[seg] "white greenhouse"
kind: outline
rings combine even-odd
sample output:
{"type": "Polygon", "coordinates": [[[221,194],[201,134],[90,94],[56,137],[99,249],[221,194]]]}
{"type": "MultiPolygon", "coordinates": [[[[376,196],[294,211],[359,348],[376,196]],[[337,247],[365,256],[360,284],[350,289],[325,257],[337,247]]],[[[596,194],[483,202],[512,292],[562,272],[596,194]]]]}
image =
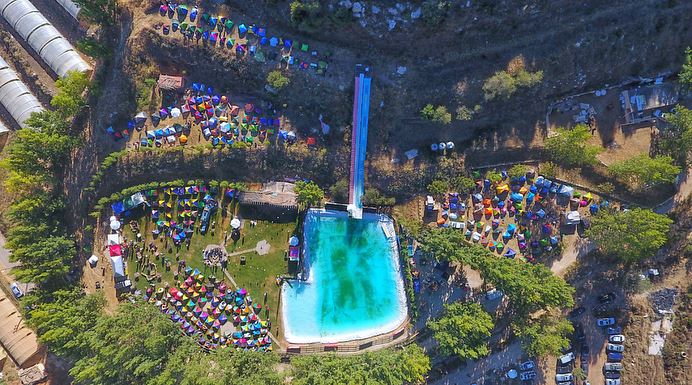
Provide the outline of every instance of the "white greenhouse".
{"type": "Polygon", "coordinates": [[[27,0],[0,0],[0,14],[59,77],[63,77],[70,71],[84,72],[90,70],[90,66],[83,59],[66,38],[64,38],[56,28],[52,26],[44,16],[27,0]]]}
{"type": "Polygon", "coordinates": [[[80,11],[80,7],[72,1],[70,0],[56,0],[56,2],[60,4],[74,19],[78,19],[78,15],[80,11]]]}
{"type": "Polygon", "coordinates": [[[25,122],[33,112],[39,112],[43,110],[42,105],[23,82],[19,78],[14,70],[0,57],[0,102],[18,124],[23,128],[25,122]]]}

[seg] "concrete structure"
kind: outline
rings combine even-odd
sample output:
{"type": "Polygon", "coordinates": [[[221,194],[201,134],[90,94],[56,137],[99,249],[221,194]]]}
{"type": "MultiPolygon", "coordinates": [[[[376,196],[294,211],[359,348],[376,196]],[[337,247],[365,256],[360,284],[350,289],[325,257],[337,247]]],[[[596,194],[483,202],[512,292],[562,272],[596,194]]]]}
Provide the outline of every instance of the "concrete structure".
{"type": "Polygon", "coordinates": [[[666,84],[661,83],[647,86],[643,86],[623,91],[620,95],[620,101],[624,116],[624,124],[633,124],[645,122],[653,120],[661,116],[664,112],[668,112],[678,101],[679,92],[673,84],[666,84]]]}
{"type": "Polygon", "coordinates": [[[63,35],[27,0],[0,0],[0,14],[17,33],[43,60],[59,77],[64,77],[68,72],[73,71],[85,72],[91,69],[90,65],[86,62],[63,35]]]}
{"type": "Polygon", "coordinates": [[[57,0],[55,1],[66,10],[74,19],[78,20],[78,15],[81,9],[77,4],[70,0],[57,0]]]}
{"type": "Polygon", "coordinates": [[[366,156],[370,94],[371,77],[369,72],[371,68],[361,65],[357,65],[356,69],[354,99],[352,144],[350,174],[349,193],[349,203],[347,207],[350,216],[357,219],[362,218],[363,205],[362,204],[362,197],[364,193],[364,163],[366,156]]]}

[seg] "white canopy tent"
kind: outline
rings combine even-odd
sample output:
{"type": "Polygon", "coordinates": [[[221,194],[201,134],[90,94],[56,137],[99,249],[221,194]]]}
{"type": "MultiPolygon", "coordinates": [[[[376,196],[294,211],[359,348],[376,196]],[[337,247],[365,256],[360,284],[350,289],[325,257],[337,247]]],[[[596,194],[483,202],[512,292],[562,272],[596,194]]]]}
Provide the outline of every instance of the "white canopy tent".
{"type": "MultiPolygon", "coordinates": [[[[2,104],[12,117],[21,127],[25,127],[25,121],[30,117],[31,113],[43,111],[42,105],[25,84],[20,79],[17,74],[1,56],[0,59],[0,104],[2,104]]],[[[3,132],[2,127],[0,127],[0,132],[3,132]]]]}
{"type": "Polygon", "coordinates": [[[85,72],[91,69],[89,65],[55,27],[27,0],[0,0],[0,14],[8,23],[32,48],[59,77],[64,77],[68,72],[73,71],[85,72]]]}

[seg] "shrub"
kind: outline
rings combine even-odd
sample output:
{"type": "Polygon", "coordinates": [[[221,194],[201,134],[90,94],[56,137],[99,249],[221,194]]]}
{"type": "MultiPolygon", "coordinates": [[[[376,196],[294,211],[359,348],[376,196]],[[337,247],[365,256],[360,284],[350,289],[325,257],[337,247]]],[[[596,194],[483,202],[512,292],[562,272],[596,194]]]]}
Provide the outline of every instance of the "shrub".
{"type": "Polygon", "coordinates": [[[600,147],[587,144],[587,140],[591,137],[590,130],[588,126],[581,124],[571,129],[557,128],[557,134],[546,139],[545,143],[545,147],[551,160],[567,167],[575,167],[593,165],[598,162],[596,155],[602,151],[600,147]]]}
{"type": "Polygon", "coordinates": [[[435,122],[446,124],[451,124],[452,116],[445,106],[440,105],[435,107],[431,104],[427,104],[421,111],[421,116],[425,119],[435,122]]]}
{"type": "Polygon", "coordinates": [[[302,1],[295,0],[290,5],[290,14],[292,23],[301,30],[311,30],[319,24],[319,20],[321,16],[321,8],[319,2],[314,0],[302,1]]]}
{"type": "Polygon", "coordinates": [[[611,194],[614,192],[615,188],[613,184],[609,182],[605,182],[601,183],[596,186],[598,190],[606,194],[611,194]]]}
{"type": "Polygon", "coordinates": [[[440,179],[436,179],[431,182],[427,187],[428,192],[429,192],[434,195],[439,196],[446,194],[449,189],[449,182],[445,180],[440,179]]]}
{"type": "Polygon", "coordinates": [[[267,83],[276,90],[280,90],[290,84],[290,79],[286,76],[279,70],[274,70],[269,73],[267,77],[267,83]]]}
{"type": "Polygon", "coordinates": [[[474,114],[474,111],[468,107],[464,105],[462,105],[457,108],[456,113],[456,118],[459,120],[464,121],[468,121],[472,119],[474,114]]]}
{"type": "Polygon", "coordinates": [[[422,16],[425,21],[430,25],[434,25],[438,24],[443,21],[446,16],[451,5],[449,1],[431,0],[425,0],[421,5],[422,16]]]}
{"type": "Polygon", "coordinates": [[[673,164],[673,159],[669,156],[659,156],[652,158],[645,154],[644,154],[619,162],[612,164],[609,171],[616,177],[624,181],[634,188],[638,188],[643,186],[652,187],[663,184],[672,183],[680,172],[681,168],[673,164]]]}
{"type": "Polygon", "coordinates": [[[482,88],[484,92],[485,100],[492,100],[498,98],[508,99],[516,92],[518,88],[525,88],[532,87],[540,83],[543,78],[543,71],[532,72],[526,70],[523,56],[517,56],[510,61],[506,71],[499,71],[494,74],[485,81],[482,88]]]}
{"type": "Polygon", "coordinates": [[[552,162],[544,162],[539,165],[539,170],[540,174],[548,178],[553,178],[557,176],[559,170],[559,166],[556,164],[552,162]]]}
{"type": "Polygon", "coordinates": [[[332,201],[344,203],[348,201],[349,190],[349,181],[346,179],[341,179],[331,186],[329,190],[332,201]]]}
{"type": "Polygon", "coordinates": [[[516,164],[511,167],[507,172],[509,176],[510,177],[514,178],[515,177],[520,177],[525,176],[528,171],[528,167],[526,165],[520,164],[516,164]]]}

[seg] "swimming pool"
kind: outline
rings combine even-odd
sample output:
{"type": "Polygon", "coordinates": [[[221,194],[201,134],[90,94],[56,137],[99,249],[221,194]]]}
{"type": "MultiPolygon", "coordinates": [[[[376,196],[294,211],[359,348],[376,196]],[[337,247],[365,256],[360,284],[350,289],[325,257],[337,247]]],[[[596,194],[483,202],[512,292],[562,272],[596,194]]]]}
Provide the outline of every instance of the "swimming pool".
{"type": "Polygon", "coordinates": [[[395,234],[391,219],[374,214],[364,214],[362,219],[352,219],[344,212],[320,210],[310,210],[306,216],[304,227],[304,253],[306,281],[289,281],[282,286],[282,311],[284,335],[289,343],[331,343],[365,338],[393,331],[406,320],[407,312],[406,302],[395,240],[384,233],[395,234]]]}

